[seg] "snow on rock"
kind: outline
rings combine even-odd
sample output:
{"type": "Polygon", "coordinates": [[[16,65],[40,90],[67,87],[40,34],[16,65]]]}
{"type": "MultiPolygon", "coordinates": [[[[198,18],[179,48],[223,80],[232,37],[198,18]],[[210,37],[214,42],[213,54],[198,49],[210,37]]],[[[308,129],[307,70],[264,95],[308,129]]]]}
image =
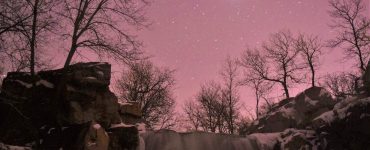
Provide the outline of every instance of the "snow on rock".
{"type": "Polygon", "coordinates": [[[270,111],[252,123],[250,127],[246,131],[247,134],[254,133],[281,132],[288,128],[297,128],[304,129],[307,125],[311,124],[312,119],[329,110],[331,110],[334,105],[334,101],[330,95],[328,91],[323,88],[319,87],[312,87],[302,92],[293,98],[285,99],[274,105],[270,111]]]}
{"type": "Polygon", "coordinates": [[[317,124],[319,124],[319,127],[324,125],[322,124],[331,124],[333,121],[343,119],[350,115],[352,113],[348,111],[349,109],[355,106],[367,104],[370,104],[370,98],[358,99],[355,98],[357,97],[350,97],[339,102],[334,106],[333,110],[328,111],[315,118],[314,121],[317,124]]]}
{"type": "Polygon", "coordinates": [[[36,86],[42,85],[48,88],[54,88],[54,84],[51,83],[45,80],[40,80],[36,82],[36,86]]]}
{"type": "Polygon", "coordinates": [[[133,127],[136,125],[129,125],[125,124],[122,122],[118,124],[111,124],[110,128],[114,128],[125,127],[133,127]]]}
{"type": "Polygon", "coordinates": [[[93,128],[96,129],[100,129],[101,128],[100,124],[97,124],[97,123],[93,125],[93,128]]]}
{"type": "Polygon", "coordinates": [[[16,82],[27,88],[31,88],[32,86],[32,84],[24,82],[20,80],[15,80],[15,82],[16,82]]]}
{"type": "Polygon", "coordinates": [[[318,137],[315,132],[316,131],[310,130],[302,130],[292,129],[288,129],[281,133],[280,138],[278,138],[277,146],[279,146],[281,150],[289,149],[293,150],[294,149],[307,149],[312,150],[325,149],[326,145],[325,143],[320,143],[320,141],[318,137]]]}
{"type": "Polygon", "coordinates": [[[32,148],[30,147],[26,147],[18,146],[8,145],[1,143],[0,144],[0,150],[32,150],[32,148]]]}

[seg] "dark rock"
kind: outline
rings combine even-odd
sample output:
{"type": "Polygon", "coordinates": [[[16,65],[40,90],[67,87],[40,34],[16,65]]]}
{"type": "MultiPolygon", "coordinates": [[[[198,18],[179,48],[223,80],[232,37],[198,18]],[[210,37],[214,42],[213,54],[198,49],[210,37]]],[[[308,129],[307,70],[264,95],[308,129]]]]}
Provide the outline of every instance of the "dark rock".
{"type": "Polygon", "coordinates": [[[335,105],[334,109],[323,114],[316,118],[313,123],[317,131],[327,140],[328,144],[328,149],[368,149],[370,144],[370,98],[359,99],[353,98],[349,98],[335,105]]]}
{"type": "Polygon", "coordinates": [[[112,150],[136,150],[139,144],[139,134],[137,128],[134,126],[129,127],[125,127],[121,126],[122,127],[115,127],[108,129],[108,133],[110,138],[109,149],[112,150]]]}
{"type": "Polygon", "coordinates": [[[281,132],[289,128],[293,128],[304,129],[310,126],[312,119],[318,116],[322,113],[332,109],[334,104],[334,101],[328,91],[323,88],[319,87],[312,87],[299,94],[295,98],[286,99],[276,104],[268,113],[252,123],[250,127],[247,130],[248,133],[254,133],[258,132],[260,133],[277,132],[281,132]]]}
{"type": "Polygon", "coordinates": [[[120,106],[119,110],[122,121],[127,124],[134,124],[142,122],[141,117],[141,109],[138,102],[128,102],[124,103],[120,103],[119,102],[120,106]]]}
{"type": "MultiPolygon", "coordinates": [[[[10,72],[4,80],[0,96],[0,141],[7,144],[18,145],[23,145],[36,141],[36,146],[42,149],[100,149],[109,143],[113,143],[122,147],[134,147],[138,145],[131,142],[127,142],[115,132],[122,134],[127,131],[129,135],[137,138],[132,134],[138,133],[132,129],[112,129],[109,135],[114,136],[109,138],[104,137],[106,130],[110,128],[112,124],[120,124],[122,121],[120,114],[120,107],[116,96],[109,90],[111,65],[106,63],[91,62],[93,63],[78,63],[70,66],[66,69],[51,70],[39,72],[36,77],[31,77],[29,73],[10,72]],[[92,128],[98,125],[102,128],[92,128]]],[[[133,115],[141,115],[140,112],[133,115]]]]}

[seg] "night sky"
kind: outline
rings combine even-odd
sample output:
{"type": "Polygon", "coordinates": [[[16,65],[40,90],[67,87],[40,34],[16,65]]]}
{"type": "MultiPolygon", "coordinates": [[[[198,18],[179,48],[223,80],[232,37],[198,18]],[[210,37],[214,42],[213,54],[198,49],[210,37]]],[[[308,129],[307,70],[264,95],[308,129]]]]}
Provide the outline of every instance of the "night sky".
{"type": "MultiPolygon", "coordinates": [[[[296,33],[300,32],[317,35],[324,41],[328,40],[336,34],[327,26],[331,23],[331,19],[328,14],[329,6],[327,0],[214,0],[158,0],[153,2],[147,10],[147,16],[153,23],[151,27],[140,31],[138,38],[144,42],[144,49],[148,55],[153,56],[152,61],[159,66],[167,66],[176,70],[175,76],[177,83],[175,94],[178,104],[181,106],[183,101],[192,98],[199,89],[200,85],[206,81],[213,80],[219,81],[219,73],[222,63],[227,56],[238,57],[248,47],[258,47],[262,42],[267,40],[270,34],[280,30],[289,29],[292,33],[296,33]]],[[[334,49],[324,48],[325,54],[321,59],[322,66],[319,71],[320,75],[337,71],[344,71],[354,66],[353,62],[343,62],[340,48],[334,49]]],[[[254,98],[249,89],[244,87],[239,90],[241,101],[251,107],[255,105],[254,98]]],[[[308,87],[308,85],[303,85],[293,89],[293,96],[304,88],[308,87]]],[[[283,91],[276,91],[281,95],[283,91]]]]}

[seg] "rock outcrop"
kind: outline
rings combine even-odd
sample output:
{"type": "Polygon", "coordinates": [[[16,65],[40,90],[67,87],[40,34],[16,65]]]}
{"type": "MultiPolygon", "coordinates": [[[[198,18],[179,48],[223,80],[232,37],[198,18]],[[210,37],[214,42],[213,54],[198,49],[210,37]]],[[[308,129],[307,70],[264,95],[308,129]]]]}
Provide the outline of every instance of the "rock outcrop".
{"type": "Polygon", "coordinates": [[[136,148],[138,137],[135,142],[127,142],[120,134],[128,132],[133,138],[137,137],[137,131],[136,127],[126,125],[122,126],[114,126],[119,124],[123,124],[120,113],[121,108],[116,96],[109,89],[111,74],[111,65],[107,63],[92,62],[90,63],[80,63],[72,65],[66,69],[43,71],[39,72],[36,77],[32,77],[27,73],[12,72],[7,75],[3,82],[0,98],[0,141],[12,145],[25,145],[31,143],[37,148],[46,149],[107,149],[113,146],[122,149],[132,149],[136,148]]]}
{"type": "Polygon", "coordinates": [[[312,87],[299,94],[295,98],[286,99],[276,104],[268,113],[252,123],[248,130],[249,133],[254,133],[258,132],[260,133],[281,132],[289,128],[305,129],[306,127],[310,125],[312,119],[318,116],[322,113],[330,110],[333,108],[334,102],[329,92],[323,88],[319,87],[312,87]]]}

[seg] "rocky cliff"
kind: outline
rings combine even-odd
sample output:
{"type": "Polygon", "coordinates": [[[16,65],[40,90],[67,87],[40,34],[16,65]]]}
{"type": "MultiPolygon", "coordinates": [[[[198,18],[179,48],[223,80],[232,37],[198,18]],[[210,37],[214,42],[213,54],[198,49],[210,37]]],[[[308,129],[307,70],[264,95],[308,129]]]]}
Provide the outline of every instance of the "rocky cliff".
{"type": "Polygon", "coordinates": [[[7,144],[29,146],[40,149],[134,149],[138,144],[138,132],[135,126],[122,123],[122,113],[126,107],[122,107],[118,102],[117,98],[109,89],[111,74],[111,65],[107,63],[89,62],[91,63],[79,63],[71,66],[64,70],[60,69],[58,70],[42,71],[38,73],[36,77],[31,77],[28,73],[10,72],[4,80],[0,96],[0,141],[7,144]]]}

